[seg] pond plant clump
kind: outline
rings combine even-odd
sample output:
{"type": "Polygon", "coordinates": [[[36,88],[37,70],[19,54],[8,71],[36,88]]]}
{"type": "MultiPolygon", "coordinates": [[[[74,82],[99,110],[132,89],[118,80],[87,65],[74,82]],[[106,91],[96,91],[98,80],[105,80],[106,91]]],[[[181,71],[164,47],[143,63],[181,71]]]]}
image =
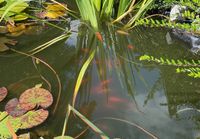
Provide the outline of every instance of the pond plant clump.
{"type": "MultiPolygon", "coordinates": [[[[107,64],[110,72],[113,69],[117,69],[117,75],[123,87],[123,79],[129,85],[123,88],[132,88],[131,81],[126,78],[133,75],[129,69],[131,64],[142,66],[146,65],[144,61],[162,66],[174,67],[175,73],[183,73],[192,78],[196,79],[200,79],[200,62],[199,58],[200,46],[200,0],[106,0],[74,0],[73,4],[76,5],[77,11],[72,11],[73,7],[67,5],[69,1],[43,0],[0,0],[0,52],[4,56],[11,53],[15,53],[32,59],[32,63],[39,74],[39,77],[48,85],[49,89],[45,89],[37,86],[26,90],[20,94],[19,98],[14,97],[7,102],[4,110],[0,112],[0,138],[5,139],[13,138],[15,139],[19,138],[18,131],[35,127],[41,124],[47,119],[50,114],[48,109],[53,103],[53,99],[56,103],[52,113],[54,114],[58,107],[61,96],[62,86],[60,78],[58,74],[52,66],[40,58],[37,54],[45,50],[54,44],[63,40],[67,41],[75,36],[79,39],[75,40],[80,43],[70,49],[76,49],[77,54],[81,51],[81,66],[78,72],[72,94],[72,99],[66,107],[66,114],[63,127],[62,135],[54,138],[57,139],[72,139],[73,137],[66,135],[66,129],[70,118],[75,115],[76,118],[87,125],[87,129],[83,131],[80,135],[91,129],[103,139],[109,139],[110,137],[95,125],[95,119],[92,123],[88,117],[83,115],[75,108],[78,94],[87,74],[89,68],[94,60],[97,64],[98,76],[103,83],[99,86],[107,96],[109,91],[106,70],[107,64]],[[125,37],[129,43],[127,47],[129,51],[125,54],[130,57],[129,52],[137,51],[138,48],[131,44],[130,33],[133,28],[141,26],[145,28],[164,28],[168,30],[166,37],[170,45],[173,38],[177,38],[188,44],[188,51],[196,58],[187,59],[181,58],[165,57],[165,55],[158,57],[148,54],[142,54],[138,52],[135,61],[127,59],[123,56],[119,55],[116,49],[122,49],[119,45],[121,36],[125,37]],[[60,31],[60,35],[34,48],[27,48],[24,52],[17,48],[21,36],[37,35],[45,31],[48,28],[55,28],[60,31]],[[48,90],[51,90],[51,84],[40,72],[40,68],[37,66],[41,64],[46,67],[55,75],[57,83],[58,91],[56,100],[54,100],[52,94],[48,90]],[[79,21],[77,27],[71,28],[70,21],[75,19],[79,21]],[[102,57],[109,53],[108,57],[113,60],[108,62],[102,57]],[[104,63],[100,63],[97,58],[104,59],[104,63]],[[77,28],[82,28],[84,32],[78,32],[77,28]],[[69,24],[70,28],[65,26],[69,24]],[[109,42],[110,38],[113,42],[109,42]],[[123,64],[127,62],[129,65],[123,64]],[[104,28],[108,29],[105,32],[104,28]]],[[[158,137],[149,131],[140,126],[139,124],[118,118],[108,117],[103,120],[118,121],[132,126],[151,138],[158,139],[158,137]]],[[[0,102],[5,99],[9,91],[6,87],[0,87],[0,102]]],[[[140,111],[134,99],[136,110],[140,111]]],[[[120,99],[113,98],[116,103],[120,99]]],[[[129,93],[130,96],[134,98],[134,94],[129,93]]],[[[143,77],[139,76],[139,78],[144,82],[143,77]]],[[[26,134],[23,136],[30,136],[31,136],[26,134]]]]}

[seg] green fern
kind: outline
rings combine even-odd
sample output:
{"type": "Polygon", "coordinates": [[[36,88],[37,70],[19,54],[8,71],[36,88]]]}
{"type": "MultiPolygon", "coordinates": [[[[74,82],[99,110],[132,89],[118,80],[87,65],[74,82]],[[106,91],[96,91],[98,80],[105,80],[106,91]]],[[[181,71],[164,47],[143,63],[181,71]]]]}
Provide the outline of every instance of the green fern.
{"type": "Polygon", "coordinates": [[[200,78],[200,60],[189,60],[191,61],[185,60],[181,60],[177,59],[179,60],[165,58],[159,57],[161,58],[156,58],[152,56],[146,55],[144,55],[139,58],[140,61],[149,61],[157,63],[161,65],[173,66],[177,67],[176,70],[177,73],[187,73],[188,76],[195,78],[200,78]]]}

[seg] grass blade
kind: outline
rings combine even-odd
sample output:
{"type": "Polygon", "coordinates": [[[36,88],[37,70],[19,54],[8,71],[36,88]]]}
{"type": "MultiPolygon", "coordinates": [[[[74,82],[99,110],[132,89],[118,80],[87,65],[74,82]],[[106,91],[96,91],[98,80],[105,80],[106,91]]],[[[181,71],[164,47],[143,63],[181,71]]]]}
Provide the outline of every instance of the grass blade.
{"type": "Polygon", "coordinates": [[[82,80],[87,69],[89,65],[93,59],[95,55],[95,51],[96,52],[94,49],[93,51],[90,55],[89,57],[84,64],[81,69],[78,76],[75,87],[74,91],[73,96],[72,106],[76,105],[75,104],[76,99],[79,89],[81,85],[82,80]]]}

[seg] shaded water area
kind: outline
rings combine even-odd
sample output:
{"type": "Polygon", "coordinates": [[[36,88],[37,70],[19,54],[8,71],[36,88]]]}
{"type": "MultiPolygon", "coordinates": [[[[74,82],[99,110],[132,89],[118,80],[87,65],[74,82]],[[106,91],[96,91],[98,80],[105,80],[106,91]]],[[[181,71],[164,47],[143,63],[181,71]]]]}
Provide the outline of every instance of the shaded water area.
{"type": "MultiPolygon", "coordinates": [[[[168,44],[166,40],[166,35],[169,30],[165,29],[139,27],[132,30],[128,36],[118,33],[114,27],[106,27],[102,29],[103,39],[103,44],[98,41],[94,33],[85,26],[82,25],[77,28],[79,21],[75,20],[64,27],[69,28],[71,23],[74,31],[70,38],[64,40],[54,44],[45,50],[35,55],[53,67],[61,79],[62,85],[62,91],[58,106],[55,112],[54,111],[58,96],[58,84],[54,73],[48,67],[41,63],[35,64],[34,60],[11,51],[0,54],[0,86],[6,86],[9,91],[9,95],[0,105],[1,112],[9,99],[19,96],[23,91],[36,85],[42,83],[44,88],[50,89],[54,97],[54,103],[50,110],[50,116],[44,124],[29,130],[33,138],[38,138],[41,136],[47,139],[52,139],[53,137],[61,135],[64,122],[67,110],[67,106],[72,100],[75,83],[81,67],[86,60],[93,49],[96,49],[95,57],[88,69],[84,77],[76,102],[75,108],[83,114],[106,134],[111,138],[130,139],[147,139],[152,137],[129,123],[135,123],[159,138],[166,139],[195,139],[200,137],[200,114],[198,110],[200,106],[200,80],[189,77],[184,74],[177,74],[174,67],[162,66],[151,63],[145,63],[138,60],[140,56],[146,54],[156,57],[172,58],[177,59],[183,58],[188,60],[193,59],[199,59],[199,56],[192,54],[187,48],[187,44],[175,38],[172,40],[172,44],[168,44]],[[42,75],[51,85],[50,87],[41,76],[42,75]],[[128,121],[128,123],[114,119],[116,118],[128,121]]],[[[26,52],[62,34],[62,32],[55,28],[46,28],[37,34],[29,35],[23,35],[16,39],[20,42],[13,48],[21,51],[26,52]]],[[[69,121],[66,134],[75,137],[88,127],[87,125],[78,118],[71,115],[69,121]]],[[[79,139],[96,139],[101,138],[89,128],[79,139]]],[[[23,130],[18,133],[28,132],[23,130]]]]}

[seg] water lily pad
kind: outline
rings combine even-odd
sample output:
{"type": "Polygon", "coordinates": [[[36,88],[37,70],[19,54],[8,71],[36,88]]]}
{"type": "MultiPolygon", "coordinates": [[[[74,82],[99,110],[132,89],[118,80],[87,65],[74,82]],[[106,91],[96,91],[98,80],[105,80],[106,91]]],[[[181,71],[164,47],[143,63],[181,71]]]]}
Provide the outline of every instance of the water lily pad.
{"type": "Polygon", "coordinates": [[[23,115],[23,114],[27,112],[26,110],[21,107],[17,98],[14,98],[9,101],[8,102],[5,107],[5,111],[10,115],[14,117],[18,117],[23,115]]]}
{"type": "Polygon", "coordinates": [[[7,95],[8,91],[5,87],[1,87],[0,90],[0,103],[7,95]]]}
{"type": "Polygon", "coordinates": [[[48,108],[53,102],[53,98],[51,94],[48,90],[41,88],[34,87],[34,88],[29,89],[22,93],[22,94],[19,99],[19,100],[21,107],[25,109],[26,110],[31,110],[35,108],[37,106],[41,106],[43,108],[48,108]]]}
{"type": "Polygon", "coordinates": [[[41,109],[37,110],[30,111],[24,115],[20,117],[19,116],[20,122],[21,124],[20,129],[28,129],[36,126],[44,122],[47,118],[49,114],[50,113],[46,110],[41,109]]]}
{"type": "Polygon", "coordinates": [[[0,37],[0,52],[3,52],[9,50],[9,47],[5,44],[16,45],[17,41],[10,39],[9,39],[6,37],[0,37]]]}

